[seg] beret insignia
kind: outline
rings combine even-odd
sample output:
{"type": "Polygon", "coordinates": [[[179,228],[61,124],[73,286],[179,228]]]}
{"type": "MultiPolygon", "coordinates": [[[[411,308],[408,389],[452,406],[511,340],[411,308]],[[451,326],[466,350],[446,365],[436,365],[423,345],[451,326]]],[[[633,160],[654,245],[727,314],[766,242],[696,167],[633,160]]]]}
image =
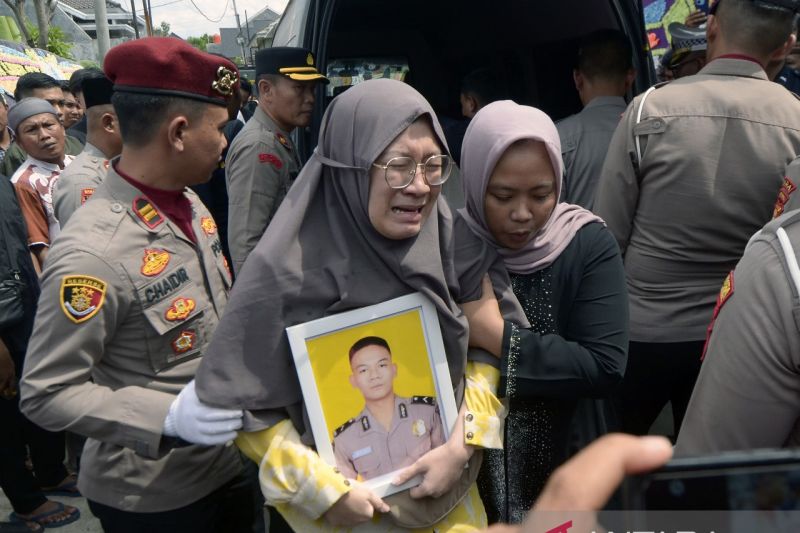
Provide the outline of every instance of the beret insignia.
{"type": "Polygon", "coordinates": [[[224,66],[220,66],[217,70],[216,75],[216,80],[212,84],[212,89],[221,95],[226,97],[232,95],[234,86],[238,81],[238,75],[224,66]]]}

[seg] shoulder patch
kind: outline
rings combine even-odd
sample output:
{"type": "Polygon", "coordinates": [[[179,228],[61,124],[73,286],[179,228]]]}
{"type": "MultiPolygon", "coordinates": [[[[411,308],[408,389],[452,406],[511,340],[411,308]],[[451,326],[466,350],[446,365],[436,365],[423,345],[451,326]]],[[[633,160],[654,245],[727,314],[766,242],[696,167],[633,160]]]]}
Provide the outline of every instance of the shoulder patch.
{"type": "Polygon", "coordinates": [[[217,233],[217,225],[212,217],[203,216],[200,221],[200,225],[203,231],[207,236],[211,236],[217,233]]]}
{"type": "Polygon", "coordinates": [[[149,228],[154,229],[165,220],[162,216],[147,198],[143,196],[139,196],[133,200],[133,209],[136,214],[149,228]]]}
{"type": "Polygon", "coordinates": [[[273,165],[277,169],[281,169],[283,166],[283,162],[276,155],[268,153],[259,153],[258,156],[260,163],[269,163],[273,165]]]}
{"type": "Polygon", "coordinates": [[[791,195],[797,190],[797,187],[789,177],[785,177],[780,189],[779,190],[773,213],[773,218],[776,218],[782,214],[783,214],[786,205],[790,199],[791,195]]]}
{"type": "Polygon", "coordinates": [[[352,418],[334,430],[334,435],[333,433],[334,438],[339,436],[339,435],[353,424],[355,423],[355,419],[352,418]]]}
{"type": "Polygon", "coordinates": [[[412,404],[423,404],[431,406],[436,406],[436,398],[428,396],[412,396],[412,404]]]}
{"type": "Polygon", "coordinates": [[[707,333],[702,355],[701,356],[701,362],[705,357],[716,320],[722,308],[734,293],[734,271],[731,271],[725,279],[720,290],[710,323],[707,329],[707,333]]]}
{"type": "Polygon", "coordinates": [[[107,288],[106,282],[98,278],[77,274],[63,277],[60,290],[61,308],[69,319],[74,323],[79,324],[92,318],[102,307],[107,288]]]}

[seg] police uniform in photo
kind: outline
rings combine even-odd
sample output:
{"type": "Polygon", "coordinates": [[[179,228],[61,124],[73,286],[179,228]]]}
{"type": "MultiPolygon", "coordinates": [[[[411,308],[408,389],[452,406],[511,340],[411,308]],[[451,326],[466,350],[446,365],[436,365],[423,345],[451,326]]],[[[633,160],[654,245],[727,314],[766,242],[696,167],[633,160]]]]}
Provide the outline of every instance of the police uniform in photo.
{"type": "Polygon", "coordinates": [[[676,456],[702,455],[734,450],[749,450],[761,448],[800,447],[800,267],[800,210],[791,210],[766,225],[750,242],[741,260],[722,285],[719,293],[702,366],[675,449],[676,456]]]}
{"type": "MultiPolygon", "coordinates": [[[[182,193],[191,205],[191,232],[174,222],[130,179],[115,170],[116,158],[90,201],[73,214],[68,227],[52,246],[41,281],[42,295],[21,387],[22,408],[27,416],[48,429],[67,429],[87,436],[77,485],[87,499],[118,511],[149,514],[184,509],[240,477],[242,463],[235,447],[190,445],[162,434],[166,415],[176,396],[193,378],[227,302],[231,279],[223,257],[215,223],[196,195],[187,189],[182,193]]],[[[147,38],[118,45],[106,55],[104,69],[117,91],[180,97],[225,106],[229,93],[236,89],[237,69],[229,60],[197,51],[179,39],[147,38]]],[[[249,515],[249,505],[243,504],[243,515],[249,515]]]]}
{"type": "Polygon", "coordinates": [[[391,427],[388,431],[372,415],[366,407],[356,416],[335,430],[333,443],[337,466],[344,476],[353,479],[359,478],[366,480],[409,466],[427,452],[445,442],[443,429],[436,398],[425,396],[414,396],[410,398],[395,396],[395,409],[391,427]]]}
{"type": "MultiPolygon", "coordinates": [[[[56,217],[63,229],[71,215],[90,198],[107,173],[109,161],[105,154],[98,148],[87,141],[84,149],[64,171],[57,182],[54,191],[54,207],[56,217]]],[[[86,80],[83,92],[87,109],[97,105],[110,105],[113,91],[113,85],[106,77],[93,80],[86,80]]]]}
{"type": "Polygon", "coordinates": [[[625,431],[645,433],[666,402],[671,399],[678,424],[694,384],[708,324],[722,281],[740,258],[750,237],[770,220],[787,164],[800,152],[800,102],[791,92],[769,80],[761,64],[737,54],[713,59],[698,74],[681,78],[637,96],[628,108],[612,140],[595,197],[594,212],[605,220],[623,252],[630,302],[630,350],[621,403],[625,431]]]}
{"type": "MultiPolygon", "coordinates": [[[[253,114],[231,144],[225,162],[229,204],[228,233],[234,272],[238,273],[247,256],[260,239],[297,176],[301,167],[299,156],[290,136],[291,131],[282,131],[260,103],[253,114]]],[[[282,75],[295,80],[303,81],[318,80],[327,83],[327,78],[317,71],[313,54],[304,48],[277,47],[260,50],[255,57],[256,77],[266,74],[282,75]]]]}

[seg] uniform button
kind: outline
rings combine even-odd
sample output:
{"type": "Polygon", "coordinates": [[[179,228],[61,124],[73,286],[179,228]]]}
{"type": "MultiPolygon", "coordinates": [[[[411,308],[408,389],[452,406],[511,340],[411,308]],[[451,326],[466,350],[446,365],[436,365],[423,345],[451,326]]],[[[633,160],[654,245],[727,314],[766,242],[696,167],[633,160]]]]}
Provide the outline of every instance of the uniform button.
{"type": "Polygon", "coordinates": [[[662,126],[662,122],[660,121],[654,121],[653,125],[656,127],[660,127],[662,126]]]}
{"type": "Polygon", "coordinates": [[[471,414],[467,414],[466,417],[466,421],[468,422],[472,422],[473,418],[473,415],[471,414]]]}
{"type": "Polygon", "coordinates": [[[117,213],[118,213],[122,212],[124,208],[123,207],[121,204],[117,203],[113,203],[111,206],[111,208],[112,212],[117,213]]]}
{"type": "Polygon", "coordinates": [[[350,486],[350,484],[351,484],[349,480],[345,480],[344,483],[346,486],[350,486]]]}
{"type": "Polygon", "coordinates": [[[340,472],[340,470],[338,468],[334,467],[334,469],[333,469],[335,473],[339,474],[340,472]]]}
{"type": "Polygon", "coordinates": [[[474,436],[475,435],[471,432],[468,432],[466,435],[467,440],[472,440],[474,436]]]}

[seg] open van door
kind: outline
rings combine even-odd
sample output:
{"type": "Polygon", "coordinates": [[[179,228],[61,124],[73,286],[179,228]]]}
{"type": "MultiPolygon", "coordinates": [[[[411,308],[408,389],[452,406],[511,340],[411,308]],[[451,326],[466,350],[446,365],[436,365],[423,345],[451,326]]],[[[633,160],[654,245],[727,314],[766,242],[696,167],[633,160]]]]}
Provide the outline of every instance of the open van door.
{"type": "Polygon", "coordinates": [[[476,68],[487,67],[501,71],[508,80],[510,96],[519,103],[539,107],[556,120],[580,111],[581,105],[573,83],[572,74],[580,38],[591,31],[604,28],[616,28],[628,35],[635,51],[634,64],[637,76],[631,96],[645,90],[655,82],[655,74],[649,52],[640,0],[474,0],[290,0],[276,31],[274,46],[303,46],[315,51],[319,68],[333,80],[329,86],[320,87],[312,126],[298,135],[297,147],[306,159],[316,144],[322,115],[330,100],[348,86],[371,77],[389,76],[408,82],[427,98],[440,117],[460,118],[459,89],[462,77],[476,68]]]}

